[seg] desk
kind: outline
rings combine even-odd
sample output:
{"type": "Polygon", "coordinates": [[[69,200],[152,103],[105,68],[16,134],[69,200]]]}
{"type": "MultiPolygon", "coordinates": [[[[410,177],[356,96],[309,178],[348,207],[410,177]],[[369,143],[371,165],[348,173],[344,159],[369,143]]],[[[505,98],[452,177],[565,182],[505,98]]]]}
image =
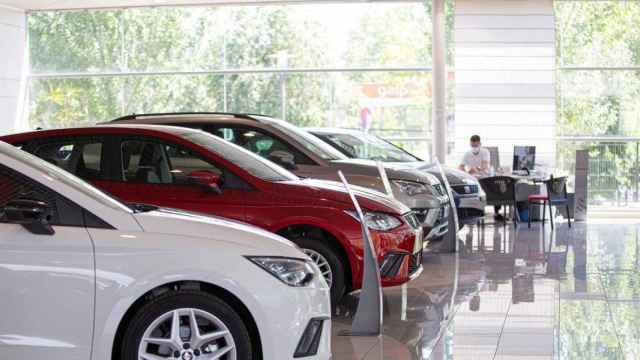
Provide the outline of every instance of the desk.
{"type": "MultiPolygon", "coordinates": [[[[545,179],[539,176],[531,175],[526,176],[509,174],[497,174],[497,176],[506,176],[517,180],[515,187],[516,202],[520,205],[524,204],[526,209],[529,195],[535,195],[543,193],[546,193],[546,189],[543,183],[545,179]]],[[[532,213],[529,215],[533,221],[541,220],[541,211],[540,206],[532,206],[532,213]]]]}

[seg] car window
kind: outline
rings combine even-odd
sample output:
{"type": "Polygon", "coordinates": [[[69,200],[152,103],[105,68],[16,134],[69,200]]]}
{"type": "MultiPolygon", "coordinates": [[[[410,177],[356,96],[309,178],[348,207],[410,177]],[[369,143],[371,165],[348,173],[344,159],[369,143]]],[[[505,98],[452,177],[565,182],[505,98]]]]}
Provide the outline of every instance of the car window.
{"type": "Polygon", "coordinates": [[[4,166],[0,165],[0,222],[6,222],[3,209],[11,201],[19,199],[27,199],[41,201],[47,203],[51,210],[48,220],[51,225],[68,226],[83,226],[84,222],[81,208],[52,190],[11,169],[4,166]]]}
{"type": "Polygon", "coordinates": [[[230,142],[221,139],[208,133],[197,131],[190,131],[180,135],[184,139],[189,141],[206,149],[210,152],[237,166],[253,176],[266,181],[282,181],[297,180],[298,177],[274,163],[266,160],[247,150],[230,142]]]}
{"type": "Polygon", "coordinates": [[[70,140],[70,141],[46,143],[36,147],[34,154],[37,156],[50,163],[66,170],[85,180],[100,180],[104,178],[102,166],[102,148],[103,146],[101,142],[91,142],[80,140],[70,140]]]}
{"type": "Polygon", "coordinates": [[[145,140],[125,140],[121,145],[123,181],[156,184],[188,184],[189,174],[195,171],[205,170],[213,172],[219,175],[223,173],[221,169],[190,150],[174,144],[145,140]]]}
{"type": "Polygon", "coordinates": [[[223,126],[225,127],[218,127],[213,130],[213,134],[242,147],[252,152],[280,164],[283,158],[287,162],[292,162],[298,165],[314,165],[312,160],[301,152],[279,138],[259,129],[244,127],[223,126]]]}
{"type": "Polygon", "coordinates": [[[309,151],[326,160],[343,160],[348,158],[339,151],[335,149],[307,131],[300,128],[285,121],[258,116],[254,116],[265,123],[285,133],[307,149],[309,151]]]}
{"type": "Polygon", "coordinates": [[[57,182],[63,184],[103,205],[113,209],[131,213],[131,209],[117,200],[78,177],[52,164],[41,159],[26,151],[17,150],[11,146],[0,141],[0,153],[24,164],[42,173],[44,179],[48,181],[57,182]]]}
{"type": "Polygon", "coordinates": [[[358,135],[350,134],[335,133],[333,134],[319,134],[318,137],[340,150],[348,156],[354,158],[374,160],[378,160],[388,162],[412,162],[419,161],[419,159],[392,144],[385,141],[375,136],[363,133],[358,135]]]}

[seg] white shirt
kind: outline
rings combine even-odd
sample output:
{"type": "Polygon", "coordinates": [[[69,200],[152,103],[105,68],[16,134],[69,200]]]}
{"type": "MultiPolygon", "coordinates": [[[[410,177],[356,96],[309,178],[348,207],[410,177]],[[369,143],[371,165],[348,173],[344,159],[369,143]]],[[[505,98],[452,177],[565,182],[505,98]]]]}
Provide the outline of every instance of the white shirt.
{"type": "Polygon", "coordinates": [[[470,149],[465,153],[462,160],[462,164],[468,167],[480,167],[485,160],[489,165],[490,161],[490,154],[489,150],[481,147],[479,152],[475,155],[470,149]]]}

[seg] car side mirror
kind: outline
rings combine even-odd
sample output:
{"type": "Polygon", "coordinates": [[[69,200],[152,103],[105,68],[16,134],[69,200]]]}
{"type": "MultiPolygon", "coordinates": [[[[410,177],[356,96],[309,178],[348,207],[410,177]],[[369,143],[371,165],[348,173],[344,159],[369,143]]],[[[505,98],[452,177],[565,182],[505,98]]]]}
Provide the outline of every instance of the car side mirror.
{"type": "Polygon", "coordinates": [[[47,203],[42,201],[24,198],[20,198],[8,202],[5,206],[3,210],[6,218],[9,223],[20,224],[33,234],[42,235],[53,235],[55,232],[49,222],[52,212],[50,207],[47,203]]]}
{"type": "Polygon", "coordinates": [[[196,185],[201,187],[207,192],[218,194],[222,193],[221,187],[222,185],[222,178],[220,175],[208,170],[199,170],[191,172],[188,176],[189,182],[196,185]]]}
{"type": "Polygon", "coordinates": [[[295,163],[293,155],[287,152],[281,151],[274,151],[268,155],[267,159],[279,165],[288,170],[294,171],[299,169],[295,163]]]}

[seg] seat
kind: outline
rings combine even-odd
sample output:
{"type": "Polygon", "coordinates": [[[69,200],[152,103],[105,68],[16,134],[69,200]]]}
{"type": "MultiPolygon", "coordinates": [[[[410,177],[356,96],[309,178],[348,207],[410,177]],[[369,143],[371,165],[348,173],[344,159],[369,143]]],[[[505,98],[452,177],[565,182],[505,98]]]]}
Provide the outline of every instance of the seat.
{"type": "Polygon", "coordinates": [[[548,196],[546,195],[540,194],[536,194],[534,195],[529,195],[528,198],[529,201],[544,201],[548,200],[548,196]]]}
{"type": "Polygon", "coordinates": [[[518,220],[516,194],[516,190],[515,188],[517,180],[511,177],[505,176],[496,176],[492,177],[488,177],[479,179],[480,184],[486,194],[486,203],[490,206],[505,206],[505,220],[506,218],[506,208],[511,207],[513,211],[513,216],[514,224],[517,224],[518,220]]]}
{"type": "MultiPolygon", "coordinates": [[[[564,177],[559,177],[555,178],[551,175],[550,179],[543,181],[547,194],[540,194],[530,195],[528,198],[528,206],[529,214],[531,214],[531,209],[532,205],[543,205],[543,213],[542,222],[544,225],[546,214],[546,208],[549,208],[551,227],[554,228],[552,206],[566,206],[567,216],[569,228],[571,228],[571,215],[569,211],[569,202],[566,183],[568,178],[564,177]]],[[[531,228],[531,216],[529,216],[528,223],[528,227],[531,228]]]]}

